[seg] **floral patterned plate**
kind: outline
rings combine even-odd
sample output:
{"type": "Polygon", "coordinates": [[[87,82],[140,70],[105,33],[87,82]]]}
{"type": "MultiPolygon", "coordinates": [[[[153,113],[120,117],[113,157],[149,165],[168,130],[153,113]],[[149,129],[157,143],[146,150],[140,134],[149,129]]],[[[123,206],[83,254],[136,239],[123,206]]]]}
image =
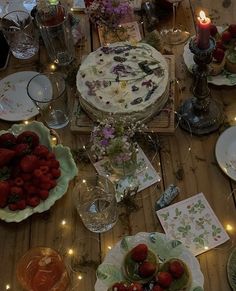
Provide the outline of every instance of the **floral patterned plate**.
{"type": "MultiPolygon", "coordinates": [[[[231,73],[225,70],[223,70],[220,75],[214,76],[208,76],[208,83],[210,83],[219,86],[225,85],[226,86],[232,86],[236,85],[236,74],[231,73]]],[[[189,46],[189,41],[184,47],[184,51],[183,55],[184,61],[190,73],[192,73],[192,69],[194,64],[195,64],[193,58],[193,53],[190,51],[189,46]]]]}
{"type": "Polygon", "coordinates": [[[227,264],[227,273],[229,282],[232,289],[232,290],[236,291],[236,248],[235,248],[230,255],[227,264]]]}
{"type": "Polygon", "coordinates": [[[9,75],[0,81],[0,119],[8,121],[17,121],[26,120],[31,118],[35,116],[39,113],[38,110],[31,99],[28,97],[26,89],[28,81],[38,73],[33,71],[22,71],[9,75]]]}
{"type": "Polygon", "coordinates": [[[126,236],[113,247],[106,256],[102,264],[98,267],[97,272],[97,280],[95,286],[95,291],[105,291],[116,282],[124,280],[124,277],[121,270],[124,257],[132,248],[138,244],[143,243],[147,244],[149,249],[159,256],[160,261],[164,261],[172,257],[179,258],[185,262],[188,266],[191,271],[192,275],[192,282],[191,286],[188,291],[203,291],[204,278],[202,273],[197,259],[193,255],[193,254],[184,247],[181,242],[174,240],[170,240],[163,234],[155,232],[149,233],[142,232],[132,236],[126,236]]]}
{"type": "Polygon", "coordinates": [[[236,181],[236,126],[232,126],[227,129],[221,134],[216,143],[215,151],[216,159],[220,167],[227,176],[236,181]]]}
{"type": "Polygon", "coordinates": [[[33,208],[28,206],[23,210],[12,211],[7,208],[0,208],[0,219],[1,219],[7,222],[19,222],[25,219],[35,213],[39,213],[43,212],[47,210],[59,199],[66,193],[70,180],[76,176],[78,171],[69,148],[65,147],[60,144],[53,146],[51,142],[49,129],[44,126],[41,122],[34,121],[26,125],[24,124],[15,124],[8,131],[2,130],[0,131],[0,135],[6,132],[10,132],[17,135],[24,131],[29,130],[37,133],[40,139],[40,143],[46,146],[55,153],[57,159],[60,163],[61,176],[57,179],[57,184],[54,188],[50,190],[50,194],[48,198],[40,203],[37,207],[33,208]]]}

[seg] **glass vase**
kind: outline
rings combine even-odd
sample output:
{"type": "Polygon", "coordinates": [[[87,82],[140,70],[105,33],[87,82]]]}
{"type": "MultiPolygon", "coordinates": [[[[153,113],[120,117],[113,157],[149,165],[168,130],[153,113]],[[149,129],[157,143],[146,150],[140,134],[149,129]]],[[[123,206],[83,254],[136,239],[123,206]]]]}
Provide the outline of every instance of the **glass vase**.
{"type": "Polygon", "coordinates": [[[129,176],[130,176],[134,175],[137,168],[137,155],[136,148],[134,148],[131,154],[130,159],[126,160],[120,160],[121,153],[119,153],[116,155],[108,156],[110,164],[110,166],[114,173],[115,174],[120,177],[129,176]]]}

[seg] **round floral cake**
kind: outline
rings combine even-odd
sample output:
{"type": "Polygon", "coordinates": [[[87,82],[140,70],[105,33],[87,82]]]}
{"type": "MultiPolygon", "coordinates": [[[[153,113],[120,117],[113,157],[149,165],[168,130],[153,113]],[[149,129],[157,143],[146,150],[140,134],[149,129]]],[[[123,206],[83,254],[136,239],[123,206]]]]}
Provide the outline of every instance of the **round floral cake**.
{"type": "Polygon", "coordinates": [[[80,104],[90,117],[95,120],[104,118],[111,113],[118,116],[130,116],[138,120],[146,120],[158,112],[165,104],[168,98],[169,89],[168,86],[168,65],[164,57],[159,52],[149,45],[144,43],[139,43],[135,45],[127,42],[119,42],[106,47],[101,47],[94,52],[90,53],[81,65],[77,75],[77,88],[80,94],[80,104]]]}

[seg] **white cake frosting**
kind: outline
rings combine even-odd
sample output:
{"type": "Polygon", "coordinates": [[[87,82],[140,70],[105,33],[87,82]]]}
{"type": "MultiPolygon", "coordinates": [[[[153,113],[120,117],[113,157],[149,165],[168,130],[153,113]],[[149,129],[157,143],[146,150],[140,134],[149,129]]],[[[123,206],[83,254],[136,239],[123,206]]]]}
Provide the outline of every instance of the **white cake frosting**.
{"type": "Polygon", "coordinates": [[[100,118],[108,114],[127,115],[133,114],[136,119],[144,119],[161,109],[168,98],[168,66],[164,57],[150,45],[144,43],[140,43],[133,45],[127,42],[113,43],[108,47],[101,47],[88,55],[81,65],[77,75],[77,88],[80,94],[80,102],[83,108],[95,119],[100,118]]]}

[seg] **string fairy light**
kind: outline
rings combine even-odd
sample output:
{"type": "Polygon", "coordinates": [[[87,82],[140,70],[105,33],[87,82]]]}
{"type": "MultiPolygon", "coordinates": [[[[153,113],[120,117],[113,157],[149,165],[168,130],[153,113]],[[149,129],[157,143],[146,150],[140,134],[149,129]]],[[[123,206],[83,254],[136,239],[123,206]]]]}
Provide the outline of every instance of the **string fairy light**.
{"type": "Polygon", "coordinates": [[[10,284],[7,284],[6,286],[6,290],[10,290],[11,289],[10,284]]]}
{"type": "Polygon", "coordinates": [[[233,229],[232,225],[228,224],[226,226],[226,230],[228,231],[232,231],[233,229]]]}
{"type": "Polygon", "coordinates": [[[82,275],[78,275],[78,279],[81,280],[83,279],[83,276],[82,275]]]}
{"type": "Polygon", "coordinates": [[[61,221],[61,225],[64,226],[67,224],[66,220],[64,219],[61,221]]]}
{"type": "Polygon", "coordinates": [[[68,252],[69,255],[73,255],[74,253],[73,249],[69,249],[68,252]]]}
{"type": "Polygon", "coordinates": [[[29,124],[29,122],[30,121],[26,120],[24,122],[25,125],[29,124]]]}

